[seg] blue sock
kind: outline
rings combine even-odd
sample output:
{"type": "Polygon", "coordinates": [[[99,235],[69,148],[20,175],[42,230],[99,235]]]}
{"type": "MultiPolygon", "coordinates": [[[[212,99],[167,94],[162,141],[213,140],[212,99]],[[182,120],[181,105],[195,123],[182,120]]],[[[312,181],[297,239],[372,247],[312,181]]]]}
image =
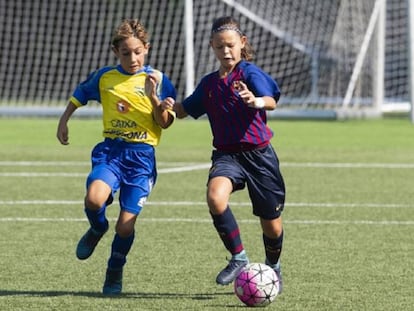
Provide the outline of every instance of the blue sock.
{"type": "Polygon", "coordinates": [[[106,206],[104,206],[98,210],[91,210],[87,208],[84,209],[86,215],[93,230],[97,232],[102,233],[106,232],[109,226],[108,221],[106,218],[105,214],[106,206]]]}
{"type": "Polygon", "coordinates": [[[115,234],[113,242],[112,241],[111,255],[108,261],[108,268],[113,269],[120,269],[125,265],[126,261],[126,257],[130,250],[134,240],[135,236],[135,232],[134,231],[131,235],[125,238],[121,238],[118,234],[115,234]]]}

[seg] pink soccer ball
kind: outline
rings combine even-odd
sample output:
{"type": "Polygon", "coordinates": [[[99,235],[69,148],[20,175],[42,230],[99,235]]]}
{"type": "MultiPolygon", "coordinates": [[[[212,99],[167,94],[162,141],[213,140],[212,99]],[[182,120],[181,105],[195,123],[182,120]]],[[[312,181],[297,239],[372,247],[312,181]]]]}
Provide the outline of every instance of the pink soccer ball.
{"type": "Polygon", "coordinates": [[[274,270],[270,267],[262,263],[251,263],[244,268],[237,277],[234,282],[234,291],[237,297],[246,305],[250,307],[261,307],[266,306],[273,302],[277,296],[279,291],[279,280],[274,270]]]}

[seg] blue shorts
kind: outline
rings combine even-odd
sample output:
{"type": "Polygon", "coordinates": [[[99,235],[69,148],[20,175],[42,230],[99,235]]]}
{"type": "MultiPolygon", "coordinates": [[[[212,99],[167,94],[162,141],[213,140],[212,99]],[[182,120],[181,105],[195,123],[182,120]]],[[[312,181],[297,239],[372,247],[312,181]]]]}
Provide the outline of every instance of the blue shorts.
{"type": "Polygon", "coordinates": [[[154,147],[150,145],[141,143],[129,143],[122,140],[106,138],[104,141],[96,145],[92,151],[91,162],[92,160],[92,169],[87,179],[86,185],[87,187],[95,180],[101,180],[108,184],[112,190],[112,197],[108,198],[110,203],[116,192],[120,190],[119,197],[119,201],[121,209],[137,215],[139,214],[156,181],[157,176],[154,147]]]}
{"type": "Polygon", "coordinates": [[[232,181],[233,187],[233,191],[237,191],[247,187],[252,204],[253,214],[264,219],[274,219],[279,217],[284,208],[285,198],[285,186],[283,178],[279,168],[279,160],[274,150],[270,144],[266,146],[255,150],[231,153],[214,150],[212,154],[212,166],[209,173],[209,180],[214,177],[222,176],[227,177],[232,181]]]}

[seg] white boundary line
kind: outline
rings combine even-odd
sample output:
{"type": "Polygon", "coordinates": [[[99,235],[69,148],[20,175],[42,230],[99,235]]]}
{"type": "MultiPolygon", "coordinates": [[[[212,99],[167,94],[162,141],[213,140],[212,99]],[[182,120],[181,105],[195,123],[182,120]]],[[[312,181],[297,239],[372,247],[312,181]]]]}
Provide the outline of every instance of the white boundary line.
{"type": "Polygon", "coordinates": [[[42,167],[43,166],[90,166],[90,162],[78,161],[0,161],[0,166],[27,166],[31,167],[36,166],[42,167]]]}
{"type": "MultiPolygon", "coordinates": [[[[281,167],[296,167],[301,168],[305,167],[324,168],[383,168],[398,169],[407,168],[414,169],[414,163],[369,163],[357,162],[353,163],[339,162],[281,162],[281,167]]],[[[58,167],[69,166],[82,166],[89,167],[91,162],[81,161],[0,161],[0,166],[10,167],[23,166],[33,167],[34,166],[42,167],[44,166],[49,167],[54,166],[58,167]]],[[[157,162],[159,166],[176,166],[176,169],[182,168],[186,170],[191,170],[186,168],[200,169],[209,168],[210,163],[179,162],[157,162]]]]}
{"type": "Polygon", "coordinates": [[[362,168],[369,169],[373,168],[384,169],[414,169],[414,163],[330,163],[308,162],[301,163],[297,162],[286,162],[284,163],[280,163],[281,167],[312,168],[338,168],[342,169],[351,168],[362,168]]]}
{"type": "Polygon", "coordinates": [[[87,172],[83,173],[74,173],[54,172],[35,172],[37,173],[29,172],[0,172],[0,177],[81,177],[85,178],[88,174],[87,172]]]}
{"type": "MultiPolygon", "coordinates": [[[[351,168],[370,169],[414,169],[414,163],[335,163],[324,163],[312,162],[304,163],[288,162],[281,164],[281,167],[302,168],[324,168],[347,169],[351,168]]],[[[66,177],[85,178],[89,172],[10,172],[0,172],[0,177],[66,177]]],[[[8,161],[0,161],[0,166],[12,167],[21,166],[49,166],[89,166],[88,162],[36,162],[22,161],[18,162],[8,161]]],[[[210,167],[210,163],[201,163],[197,164],[191,163],[174,163],[177,167],[161,168],[158,169],[158,174],[178,173],[199,170],[206,170],[210,167]]]]}
{"type": "MultiPolygon", "coordinates": [[[[284,224],[309,225],[366,225],[389,226],[414,226],[414,221],[383,221],[361,220],[344,221],[330,220],[284,220],[284,224]]],[[[49,218],[17,217],[0,217],[0,222],[87,222],[86,218],[49,218]]],[[[137,222],[156,223],[211,223],[211,219],[193,218],[150,218],[140,217],[137,222]]],[[[237,222],[247,224],[257,224],[258,220],[256,219],[242,219],[237,222]]],[[[116,221],[115,217],[107,219],[112,222],[116,221]]]]}
{"type": "MultiPolygon", "coordinates": [[[[0,166],[40,166],[38,167],[47,166],[85,166],[89,167],[90,166],[90,162],[86,161],[0,161],[0,166]]],[[[159,165],[166,166],[177,166],[194,165],[198,165],[203,163],[197,162],[165,162],[157,161],[158,166],[159,165]]]]}
{"type": "MultiPolygon", "coordinates": [[[[305,225],[354,225],[401,226],[414,226],[414,221],[409,220],[405,221],[383,220],[378,221],[370,220],[351,220],[347,221],[331,220],[286,220],[285,218],[284,223],[288,224],[305,225]]],[[[369,207],[392,208],[413,208],[413,205],[403,204],[399,204],[353,203],[290,203],[285,206],[308,207],[328,207],[333,208],[356,207],[369,207]]],[[[0,222],[87,222],[86,218],[53,218],[13,217],[0,217],[0,222]]],[[[37,200],[33,201],[27,200],[25,201],[0,201],[0,206],[5,205],[54,205],[58,206],[63,204],[76,205],[80,205],[84,203],[80,201],[47,200],[45,201],[37,200]]],[[[184,223],[188,222],[197,223],[211,223],[211,219],[191,218],[145,218],[145,216],[138,218],[140,222],[178,223],[184,223]]],[[[146,205],[165,206],[186,206],[205,205],[205,202],[190,202],[185,201],[181,202],[147,202],[146,205]]],[[[252,219],[243,219],[237,221],[240,223],[253,224],[257,224],[257,218],[252,219]]],[[[231,206],[249,206],[251,203],[243,202],[234,202],[231,206]]],[[[114,217],[111,221],[117,221],[114,217]]]]}
{"type": "MultiPolygon", "coordinates": [[[[302,207],[309,208],[313,207],[334,208],[382,208],[414,208],[414,204],[377,203],[333,203],[289,202],[284,205],[287,207],[302,207]]],[[[83,205],[83,201],[79,200],[0,200],[0,206],[13,205],[57,205],[55,206],[64,205],[83,205]]],[[[206,202],[176,201],[172,202],[164,201],[147,201],[145,205],[154,206],[206,206],[206,202]]],[[[252,204],[248,202],[231,202],[230,204],[232,207],[249,206],[252,204]]],[[[115,200],[114,205],[118,204],[115,200]]]]}
{"type": "MultiPolygon", "coordinates": [[[[303,168],[366,168],[389,169],[410,169],[414,168],[414,164],[410,163],[327,163],[309,162],[305,163],[285,162],[280,166],[303,168]]],[[[382,221],[360,220],[347,221],[327,220],[285,220],[284,222],[288,224],[323,225],[414,225],[414,221],[382,221]]],[[[325,207],[329,208],[358,207],[403,208],[412,208],[414,206],[409,204],[397,204],[389,203],[385,204],[369,203],[289,203],[285,206],[308,207],[325,207]]],[[[0,166],[25,166],[29,167],[38,166],[90,166],[89,162],[28,161],[0,161],[0,166]]],[[[1,172],[0,177],[85,177],[88,173],[42,172],[1,172]]],[[[0,206],[5,205],[81,205],[83,201],[51,200],[30,200],[12,201],[0,200],[0,206]]],[[[197,170],[208,169],[211,163],[161,163],[158,164],[173,165],[176,167],[158,169],[158,173],[174,173],[197,170]]],[[[87,219],[67,218],[35,218],[13,217],[0,218],[0,222],[26,221],[35,222],[54,222],[59,221],[66,222],[83,222],[87,219]]],[[[211,219],[173,218],[148,218],[142,217],[139,221],[148,222],[185,222],[210,223],[211,219]]],[[[159,205],[163,206],[167,205],[184,206],[205,205],[205,202],[147,202],[147,205],[159,205]]],[[[242,203],[232,202],[232,206],[247,206],[251,203],[240,202],[242,203]]],[[[252,220],[239,220],[240,223],[257,223],[256,219],[252,220]]]]}
{"type": "MultiPolygon", "coordinates": [[[[81,173],[75,172],[68,173],[64,172],[0,172],[0,177],[81,177],[85,178],[88,174],[88,172],[81,173]]],[[[189,165],[177,167],[167,168],[158,169],[158,174],[173,173],[178,173],[187,171],[191,171],[207,169],[210,167],[210,164],[199,164],[197,165],[189,165]]]]}

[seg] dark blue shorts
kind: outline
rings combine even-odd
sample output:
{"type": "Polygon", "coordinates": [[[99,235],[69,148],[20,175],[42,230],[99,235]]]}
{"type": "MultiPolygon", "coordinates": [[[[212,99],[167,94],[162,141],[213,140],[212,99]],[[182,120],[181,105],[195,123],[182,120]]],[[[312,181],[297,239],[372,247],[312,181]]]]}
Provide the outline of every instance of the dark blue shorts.
{"type": "Polygon", "coordinates": [[[279,217],[284,208],[285,198],[285,186],[283,178],[279,168],[279,160],[272,146],[270,145],[262,148],[250,151],[231,153],[214,150],[212,154],[212,166],[209,173],[209,180],[214,177],[222,176],[227,177],[232,181],[233,187],[233,191],[244,189],[246,185],[252,202],[253,214],[264,219],[274,219],[279,217]]]}
{"type": "Polygon", "coordinates": [[[130,143],[120,140],[107,139],[96,145],[92,151],[92,169],[87,179],[87,187],[95,180],[101,180],[108,184],[112,190],[112,198],[119,189],[119,200],[121,209],[137,215],[139,214],[156,181],[157,176],[154,147],[147,144],[130,143]]]}

